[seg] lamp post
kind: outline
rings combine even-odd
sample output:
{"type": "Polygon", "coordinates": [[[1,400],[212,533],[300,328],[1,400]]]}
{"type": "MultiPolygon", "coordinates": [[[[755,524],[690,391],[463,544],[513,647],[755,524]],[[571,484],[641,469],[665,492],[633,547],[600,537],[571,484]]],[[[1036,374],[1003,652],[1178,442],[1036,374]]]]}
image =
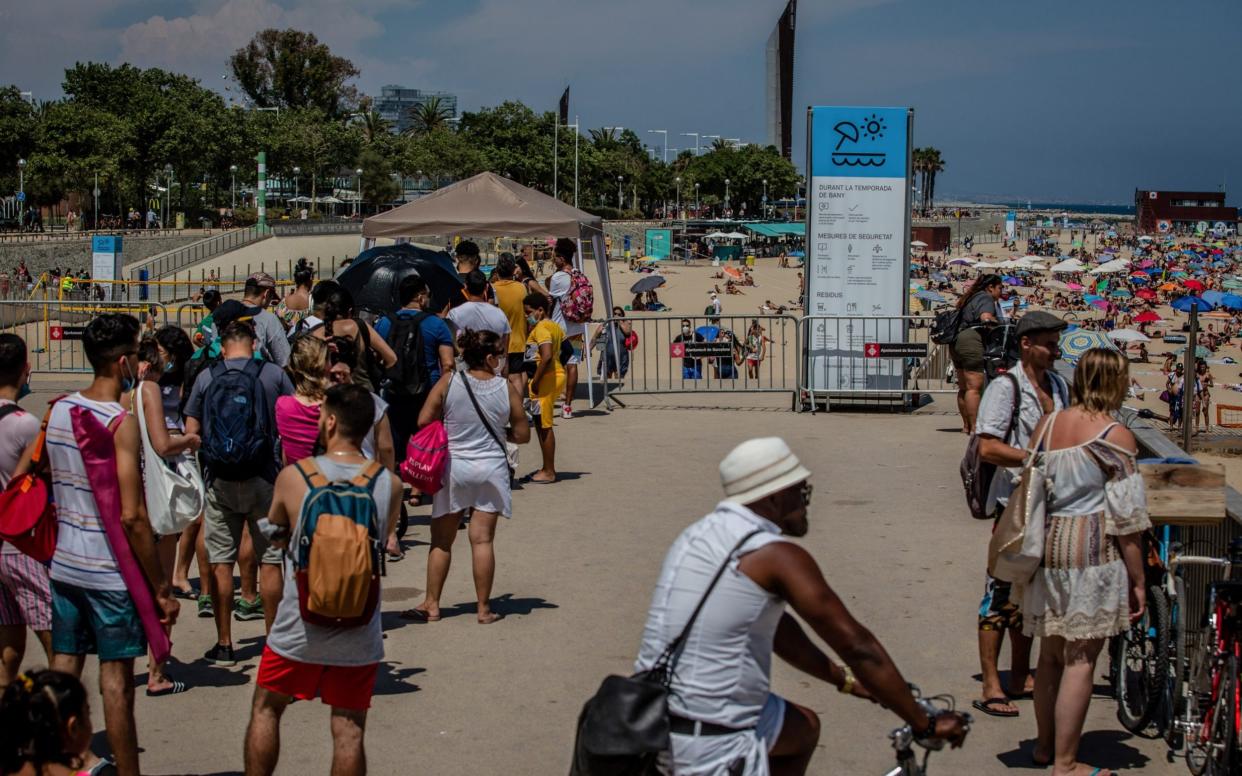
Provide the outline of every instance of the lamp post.
{"type": "Polygon", "coordinates": [[[705,139],[719,139],[722,137],[719,135],[705,134],[701,136],[705,139]]]}
{"type": "Polygon", "coordinates": [[[355,209],[354,213],[356,217],[359,213],[361,208],[361,200],[360,177],[363,172],[362,168],[357,168],[355,171],[355,209]]]}
{"type": "Polygon", "coordinates": [[[235,176],[238,169],[237,165],[230,165],[231,183],[231,209],[236,210],[236,197],[235,176]]]}
{"type": "Polygon", "coordinates": [[[768,192],[767,188],[768,182],[766,178],[762,180],[763,188],[762,204],[763,216],[766,220],[768,216],[768,192]]]}
{"type": "Polygon", "coordinates": [[[726,188],[725,190],[724,207],[726,211],[729,209],[730,191],[730,185],[731,181],[727,177],[724,181],[726,188]]]}
{"type": "Polygon", "coordinates": [[[668,159],[668,146],[667,142],[668,130],[664,129],[651,129],[646,131],[651,134],[662,134],[663,158],[663,162],[667,165],[668,159]]]}
{"type": "Polygon", "coordinates": [[[623,198],[622,185],[624,177],[621,175],[617,175],[618,189],[618,209],[623,211],[623,198]]]}
{"type": "Polygon", "coordinates": [[[24,169],[27,163],[24,158],[19,158],[17,162],[19,173],[19,232],[24,231],[25,196],[24,191],[24,169]]]}
{"type": "Polygon", "coordinates": [[[696,182],[694,185],[695,191],[695,206],[696,218],[700,217],[700,183],[696,182]]]}
{"type": "Polygon", "coordinates": [[[301,170],[299,166],[295,166],[292,171],[294,176],[295,190],[295,195],[294,200],[296,203],[300,196],[299,187],[299,178],[301,170]]]}
{"type": "Polygon", "coordinates": [[[675,177],[676,191],[676,217],[680,218],[681,211],[680,208],[680,198],[681,176],[675,177]]]}
{"type": "Polygon", "coordinates": [[[699,154],[699,133],[691,132],[683,132],[679,134],[682,136],[694,137],[695,141],[695,156],[697,157],[699,154]]]}
{"type": "Polygon", "coordinates": [[[171,213],[171,194],[173,174],[173,169],[171,163],[166,163],[164,169],[167,181],[166,199],[164,219],[161,225],[167,229],[168,220],[171,213]]]}
{"type": "Polygon", "coordinates": [[[98,231],[98,207],[99,197],[101,192],[99,188],[98,177],[97,171],[95,174],[95,181],[93,190],[94,206],[94,214],[93,229],[98,231]]]}

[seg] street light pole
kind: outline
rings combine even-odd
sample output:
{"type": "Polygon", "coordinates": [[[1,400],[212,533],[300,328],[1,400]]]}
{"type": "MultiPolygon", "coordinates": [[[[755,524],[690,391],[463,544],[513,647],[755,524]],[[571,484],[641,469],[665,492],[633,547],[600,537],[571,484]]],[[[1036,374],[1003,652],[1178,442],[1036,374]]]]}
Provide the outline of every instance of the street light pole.
{"type": "Polygon", "coordinates": [[[700,183],[696,182],[694,185],[695,191],[695,204],[696,218],[700,217],[700,183]]]}
{"type": "Polygon", "coordinates": [[[763,195],[762,202],[763,216],[766,220],[768,216],[768,190],[767,188],[768,182],[766,178],[762,180],[763,186],[763,195]]]}
{"type": "Polygon", "coordinates": [[[694,137],[695,141],[695,156],[697,157],[699,154],[699,133],[693,132],[683,132],[679,134],[682,136],[694,137]]]}
{"type": "Polygon", "coordinates": [[[363,172],[362,168],[357,168],[355,171],[355,182],[356,186],[355,199],[355,216],[359,215],[361,208],[361,198],[360,177],[363,172]]]}
{"type": "Polygon", "coordinates": [[[554,123],[554,192],[553,194],[554,198],[558,198],[559,190],[559,126],[559,111],[554,123]]]}
{"type": "Polygon", "coordinates": [[[617,176],[618,188],[618,209],[623,210],[623,199],[622,186],[623,178],[622,174],[617,176]]]}
{"type": "Polygon", "coordinates": [[[676,189],[676,217],[680,219],[680,196],[681,176],[675,177],[676,189]]]}
{"type": "Polygon", "coordinates": [[[100,193],[98,178],[98,173],[95,173],[95,181],[93,190],[94,204],[94,214],[93,229],[98,231],[98,205],[100,193]]]}
{"type": "Polygon", "coordinates": [[[169,216],[171,212],[171,194],[173,169],[170,163],[167,163],[164,168],[166,175],[166,179],[167,186],[164,218],[161,225],[165,228],[167,228],[169,216]]]}
{"type": "Polygon", "coordinates": [[[19,158],[17,163],[19,171],[19,232],[24,231],[25,196],[24,191],[24,169],[27,163],[24,158],[19,158]]]}
{"type": "Polygon", "coordinates": [[[668,130],[664,129],[652,129],[647,132],[653,134],[662,134],[663,157],[663,161],[666,165],[668,162],[668,144],[667,142],[668,130]]]}
{"type": "Polygon", "coordinates": [[[237,165],[230,165],[231,183],[231,210],[236,210],[236,199],[235,176],[238,169],[237,165]]]}
{"type": "Polygon", "coordinates": [[[295,188],[295,195],[294,200],[296,203],[300,196],[299,185],[300,167],[296,166],[293,169],[295,188]]]}
{"type": "Polygon", "coordinates": [[[578,115],[575,115],[575,123],[572,125],[574,130],[574,207],[578,208],[579,155],[579,141],[580,131],[578,115]]]}
{"type": "Polygon", "coordinates": [[[724,203],[724,207],[727,212],[729,210],[730,190],[730,184],[731,182],[729,178],[726,178],[724,182],[726,187],[725,194],[724,203]]]}

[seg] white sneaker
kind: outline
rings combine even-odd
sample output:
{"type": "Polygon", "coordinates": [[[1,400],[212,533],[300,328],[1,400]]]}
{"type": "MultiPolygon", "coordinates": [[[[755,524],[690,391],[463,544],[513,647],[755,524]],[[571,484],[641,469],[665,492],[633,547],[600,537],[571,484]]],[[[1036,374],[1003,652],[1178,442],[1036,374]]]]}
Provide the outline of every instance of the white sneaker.
{"type": "Polygon", "coordinates": [[[562,407],[562,417],[565,419],[573,419],[573,413],[572,408],[570,404],[564,404],[562,407]]]}

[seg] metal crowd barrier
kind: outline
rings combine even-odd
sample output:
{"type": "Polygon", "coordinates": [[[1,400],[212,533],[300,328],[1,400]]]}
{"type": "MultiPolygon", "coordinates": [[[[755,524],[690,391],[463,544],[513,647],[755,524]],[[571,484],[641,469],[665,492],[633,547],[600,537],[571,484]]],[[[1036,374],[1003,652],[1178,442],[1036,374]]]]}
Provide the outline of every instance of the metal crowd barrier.
{"type": "Polygon", "coordinates": [[[821,403],[830,411],[834,402],[847,404],[852,407],[865,406],[897,408],[917,405],[925,395],[956,393],[957,389],[952,383],[947,349],[930,342],[931,315],[880,316],[831,316],[817,315],[800,318],[800,339],[805,351],[805,358],[800,358],[799,409],[815,411],[821,403]]]}
{"type": "Polygon", "coordinates": [[[271,236],[270,230],[254,226],[227,231],[155,256],[127,268],[133,281],[141,279],[141,272],[146,271],[148,279],[158,279],[202,261],[271,236]]]}
{"type": "Polygon", "coordinates": [[[272,222],[268,225],[275,236],[299,236],[360,233],[362,228],[362,220],[327,220],[303,221],[299,220],[293,220],[272,222]]]}
{"type": "Polygon", "coordinates": [[[733,315],[710,316],[640,315],[591,323],[587,332],[592,340],[591,364],[596,376],[608,378],[606,397],[645,394],[755,392],[785,392],[796,398],[799,346],[797,318],[789,315],[733,315]],[[622,322],[628,323],[639,340],[631,352],[620,341],[623,336],[610,337],[607,332],[618,331],[622,322]],[[755,323],[761,326],[762,352],[747,348],[748,334],[755,323]],[[683,334],[682,321],[689,325],[689,334],[683,334]]]}
{"type": "Polygon", "coordinates": [[[137,317],[145,330],[153,330],[169,322],[166,308],[161,305],[142,302],[119,302],[78,299],[40,301],[36,300],[0,302],[0,332],[16,334],[26,342],[32,371],[44,373],[75,373],[92,371],[80,343],[85,326],[94,318],[105,313],[126,313],[137,317]]]}

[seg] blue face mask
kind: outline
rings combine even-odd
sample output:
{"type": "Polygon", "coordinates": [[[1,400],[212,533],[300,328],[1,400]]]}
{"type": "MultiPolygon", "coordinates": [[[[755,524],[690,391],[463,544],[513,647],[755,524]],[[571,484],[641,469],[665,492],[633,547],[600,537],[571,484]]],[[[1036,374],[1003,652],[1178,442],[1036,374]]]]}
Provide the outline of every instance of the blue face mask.
{"type": "Polygon", "coordinates": [[[166,373],[173,371],[174,366],[173,362],[169,361],[169,362],[165,363],[163,370],[166,373]]]}
{"type": "Polygon", "coordinates": [[[136,380],[129,364],[128,357],[122,361],[124,371],[129,373],[128,376],[123,376],[121,379],[121,387],[122,393],[132,390],[136,383],[136,380]]]}
{"type": "Polygon", "coordinates": [[[31,393],[31,388],[28,381],[21,385],[17,396],[18,400],[19,400],[27,396],[31,393]]]}

